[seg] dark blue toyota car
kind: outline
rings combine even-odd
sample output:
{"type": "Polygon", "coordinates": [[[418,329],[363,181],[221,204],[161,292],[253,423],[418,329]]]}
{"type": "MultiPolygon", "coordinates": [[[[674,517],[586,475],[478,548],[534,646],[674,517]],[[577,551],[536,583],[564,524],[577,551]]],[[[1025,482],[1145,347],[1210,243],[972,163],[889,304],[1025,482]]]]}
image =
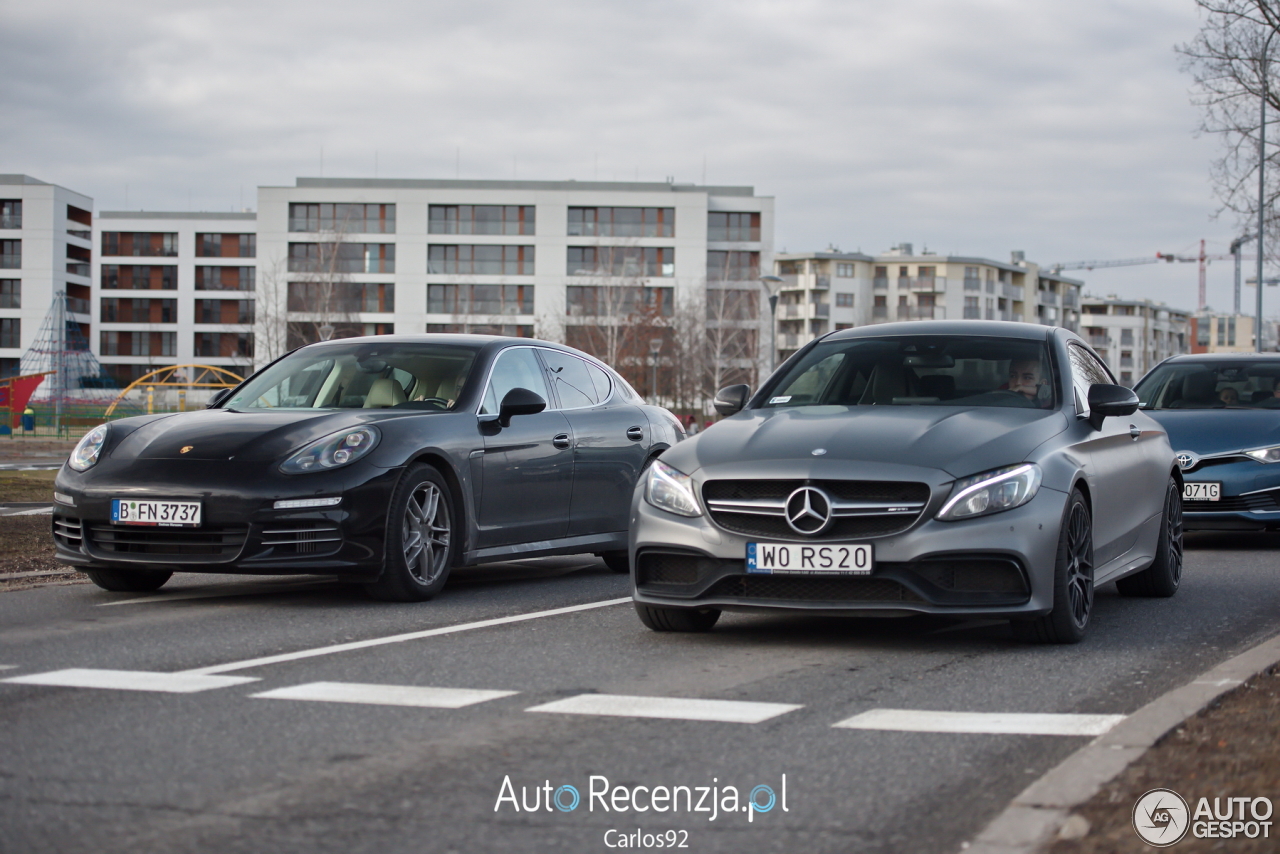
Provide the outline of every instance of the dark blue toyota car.
{"type": "Polygon", "coordinates": [[[1166,430],[1184,477],[1184,526],[1189,529],[1280,530],[1280,354],[1184,354],[1163,361],[1142,378],[1135,388],[1142,408],[1166,430]]]}

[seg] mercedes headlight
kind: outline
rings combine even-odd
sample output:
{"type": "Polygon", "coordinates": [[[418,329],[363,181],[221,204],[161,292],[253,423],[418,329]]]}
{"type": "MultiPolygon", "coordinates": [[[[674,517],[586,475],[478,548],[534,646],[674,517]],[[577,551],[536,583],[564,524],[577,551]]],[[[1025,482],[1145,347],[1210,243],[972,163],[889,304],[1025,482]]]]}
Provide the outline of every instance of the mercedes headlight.
{"type": "Polygon", "coordinates": [[[1041,483],[1041,471],[1037,465],[1029,463],[998,469],[958,480],[954,484],[951,496],[936,517],[941,521],[953,521],[987,515],[1015,508],[1030,501],[1035,495],[1041,483]]]}
{"type": "Polygon", "coordinates": [[[1262,463],[1273,463],[1280,462],[1280,446],[1276,446],[1245,451],[1246,455],[1262,463]]]}
{"type": "Polygon", "coordinates": [[[693,517],[702,515],[694,494],[692,480],[689,476],[659,461],[655,461],[649,468],[644,489],[644,498],[648,503],[657,508],[680,516],[693,517]]]}
{"type": "Polygon", "coordinates": [[[74,470],[82,472],[96,464],[108,434],[109,425],[104,423],[92,429],[79,441],[73,450],[67,464],[74,470]]]}
{"type": "Polygon", "coordinates": [[[292,455],[279,467],[282,472],[292,474],[329,470],[351,464],[367,455],[376,445],[380,437],[379,431],[370,425],[358,428],[339,432],[314,441],[292,455]]]}

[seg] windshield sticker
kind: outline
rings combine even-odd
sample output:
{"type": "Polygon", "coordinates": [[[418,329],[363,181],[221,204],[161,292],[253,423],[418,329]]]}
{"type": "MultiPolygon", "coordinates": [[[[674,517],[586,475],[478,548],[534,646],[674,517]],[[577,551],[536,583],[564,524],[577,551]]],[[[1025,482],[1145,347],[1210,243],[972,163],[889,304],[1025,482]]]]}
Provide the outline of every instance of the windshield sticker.
{"type": "Polygon", "coordinates": [[[783,404],[789,402],[791,398],[790,394],[785,396],[780,396],[774,397],[769,400],[769,405],[778,404],[783,404]]]}

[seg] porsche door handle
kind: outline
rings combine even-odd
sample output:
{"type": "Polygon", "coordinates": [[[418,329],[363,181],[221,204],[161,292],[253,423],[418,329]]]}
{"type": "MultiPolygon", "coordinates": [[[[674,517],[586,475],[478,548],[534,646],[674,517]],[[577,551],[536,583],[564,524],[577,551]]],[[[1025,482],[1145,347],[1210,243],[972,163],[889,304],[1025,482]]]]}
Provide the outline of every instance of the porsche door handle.
{"type": "Polygon", "coordinates": [[[643,439],[643,431],[641,427],[637,426],[631,426],[626,432],[627,438],[634,441],[639,441],[643,439]]]}
{"type": "Polygon", "coordinates": [[[1135,440],[1140,438],[1143,432],[1135,425],[1130,425],[1129,434],[1135,440]]]}
{"type": "Polygon", "coordinates": [[[568,434],[563,433],[555,436],[552,440],[553,446],[559,449],[568,449],[571,445],[571,441],[568,434]]]}

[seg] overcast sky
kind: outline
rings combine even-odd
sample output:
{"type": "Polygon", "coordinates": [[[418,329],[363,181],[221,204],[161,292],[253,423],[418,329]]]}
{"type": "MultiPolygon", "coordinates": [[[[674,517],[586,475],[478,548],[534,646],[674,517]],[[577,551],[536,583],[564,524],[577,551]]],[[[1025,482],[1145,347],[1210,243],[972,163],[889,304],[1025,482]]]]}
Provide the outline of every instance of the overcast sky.
{"type": "MultiPolygon", "coordinates": [[[[1228,217],[1217,221],[1207,170],[1219,142],[1194,135],[1199,117],[1173,47],[1194,37],[1201,20],[1192,0],[697,0],[542,0],[538,2],[365,0],[361,2],[0,0],[0,160],[0,172],[20,172],[91,195],[97,210],[235,210],[256,205],[256,186],[292,184],[297,176],[662,181],[749,185],[777,199],[777,249],[882,251],[903,240],[929,250],[1007,260],[1015,248],[1041,263],[1195,253],[1203,237],[1210,253],[1225,253],[1236,227],[1228,217]]],[[[1092,293],[1155,298],[1194,310],[1198,290],[1195,263],[1078,272],[1092,293]]],[[[1222,311],[1231,308],[1232,264],[1220,260],[1209,267],[1209,303],[1222,311]]]]}

